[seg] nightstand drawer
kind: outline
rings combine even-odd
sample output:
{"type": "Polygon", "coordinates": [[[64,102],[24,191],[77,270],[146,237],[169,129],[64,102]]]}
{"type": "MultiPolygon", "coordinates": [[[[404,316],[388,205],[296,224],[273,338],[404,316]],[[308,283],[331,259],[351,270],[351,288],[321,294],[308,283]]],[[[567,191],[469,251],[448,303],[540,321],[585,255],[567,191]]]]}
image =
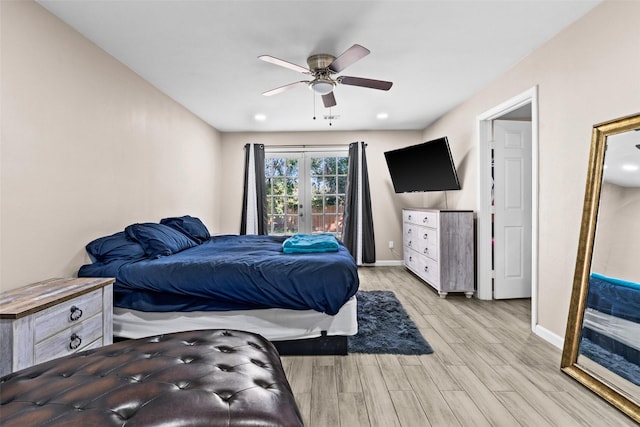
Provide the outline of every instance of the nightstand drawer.
{"type": "Polygon", "coordinates": [[[35,363],[41,363],[59,357],[83,350],[95,341],[102,338],[103,319],[101,312],[99,314],[87,319],[44,340],[36,344],[35,349],[35,363]]]}
{"type": "Polygon", "coordinates": [[[36,344],[45,339],[58,333],[63,330],[78,324],[102,312],[103,297],[102,296],[102,289],[100,289],[64,302],[36,314],[35,319],[35,340],[36,344]]]}

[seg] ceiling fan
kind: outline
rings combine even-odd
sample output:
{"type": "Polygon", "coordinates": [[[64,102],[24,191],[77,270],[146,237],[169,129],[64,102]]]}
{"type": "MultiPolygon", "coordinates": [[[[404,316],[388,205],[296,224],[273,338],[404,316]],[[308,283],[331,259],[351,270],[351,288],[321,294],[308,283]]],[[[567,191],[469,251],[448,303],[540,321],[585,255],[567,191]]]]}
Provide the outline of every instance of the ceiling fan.
{"type": "Polygon", "coordinates": [[[333,92],[334,88],[338,84],[364,87],[386,91],[390,89],[393,83],[388,81],[376,80],[358,77],[344,76],[335,77],[333,76],[370,53],[368,49],[356,43],[336,58],[329,54],[313,54],[306,59],[309,69],[268,55],[264,55],[257,57],[264,61],[312,76],[314,79],[295,82],[264,92],[263,96],[269,96],[281,93],[294,87],[304,84],[316,93],[322,95],[323,104],[327,108],[335,106],[336,102],[333,92]]]}

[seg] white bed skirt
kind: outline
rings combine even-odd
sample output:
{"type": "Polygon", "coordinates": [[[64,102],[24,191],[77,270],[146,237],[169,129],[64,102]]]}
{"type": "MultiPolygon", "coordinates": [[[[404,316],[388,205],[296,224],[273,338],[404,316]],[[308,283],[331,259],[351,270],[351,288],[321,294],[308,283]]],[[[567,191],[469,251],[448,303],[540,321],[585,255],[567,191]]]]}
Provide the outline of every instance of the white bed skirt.
{"type": "Polygon", "coordinates": [[[593,330],[616,340],[636,350],[640,350],[640,324],[624,319],[607,314],[591,308],[587,308],[584,315],[583,326],[593,330]]]}
{"type": "Polygon", "coordinates": [[[344,304],[336,315],[332,316],[312,310],[265,309],[212,312],[203,311],[187,312],[145,312],[114,307],[113,312],[113,328],[114,336],[133,339],[161,334],[200,329],[235,329],[257,333],[271,341],[277,341],[312,338],[319,337],[324,330],[329,335],[355,335],[357,331],[357,298],[353,296],[344,304]]]}

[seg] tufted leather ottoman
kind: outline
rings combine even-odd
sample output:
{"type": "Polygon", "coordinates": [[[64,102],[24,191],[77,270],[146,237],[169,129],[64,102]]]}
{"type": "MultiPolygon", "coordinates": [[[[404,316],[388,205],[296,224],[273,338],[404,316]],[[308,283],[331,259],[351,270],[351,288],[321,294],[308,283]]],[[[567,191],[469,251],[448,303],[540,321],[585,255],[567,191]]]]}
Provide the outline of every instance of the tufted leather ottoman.
{"type": "Polygon", "coordinates": [[[282,367],[278,354],[273,345],[259,335],[234,330],[203,330],[177,333],[127,341],[57,359],[10,374],[0,379],[0,423],[3,427],[16,426],[223,426],[302,426],[301,417],[282,367]]]}

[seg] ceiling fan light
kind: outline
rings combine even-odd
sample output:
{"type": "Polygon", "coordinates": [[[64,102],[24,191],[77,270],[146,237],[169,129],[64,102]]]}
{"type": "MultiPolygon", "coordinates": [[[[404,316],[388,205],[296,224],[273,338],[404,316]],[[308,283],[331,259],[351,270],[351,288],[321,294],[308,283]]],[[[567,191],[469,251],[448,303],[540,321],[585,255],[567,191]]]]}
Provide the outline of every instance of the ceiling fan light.
{"type": "Polygon", "coordinates": [[[309,83],[309,88],[315,92],[321,95],[325,95],[330,93],[333,91],[335,84],[333,81],[324,79],[316,79],[309,83]]]}

